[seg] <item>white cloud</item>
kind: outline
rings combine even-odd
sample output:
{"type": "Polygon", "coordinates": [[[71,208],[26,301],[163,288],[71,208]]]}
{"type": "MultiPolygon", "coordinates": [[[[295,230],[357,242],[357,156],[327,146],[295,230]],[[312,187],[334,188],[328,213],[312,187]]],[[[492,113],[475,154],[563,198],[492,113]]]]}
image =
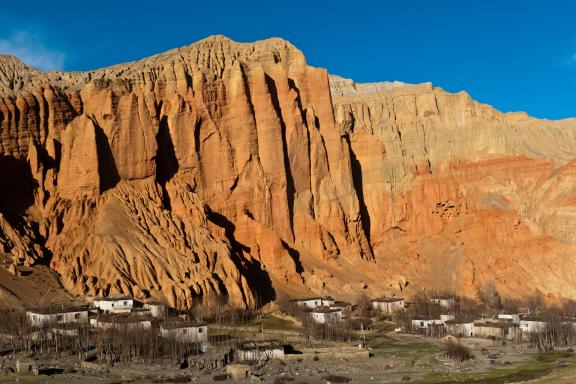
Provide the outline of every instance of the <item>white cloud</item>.
{"type": "Polygon", "coordinates": [[[30,66],[47,71],[52,70],[59,70],[63,69],[65,54],[61,52],[48,49],[44,45],[40,40],[37,35],[31,34],[25,31],[19,31],[6,38],[0,38],[0,54],[10,54],[16,56],[25,63],[30,66]]]}

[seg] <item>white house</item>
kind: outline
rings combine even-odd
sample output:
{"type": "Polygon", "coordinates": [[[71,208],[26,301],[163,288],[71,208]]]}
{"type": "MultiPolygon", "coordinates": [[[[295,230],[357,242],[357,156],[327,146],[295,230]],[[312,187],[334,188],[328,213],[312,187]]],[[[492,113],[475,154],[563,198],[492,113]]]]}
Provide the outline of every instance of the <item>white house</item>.
{"type": "Polygon", "coordinates": [[[152,319],[150,318],[123,313],[116,314],[107,314],[101,315],[94,319],[90,319],[90,324],[95,327],[105,329],[112,329],[110,328],[125,330],[148,329],[152,328],[152,319]]]}
{"type": "Polygon", "coordinates": [[[474,332],[474,320],[470,319],[465,319],[456,319],[446,320],[444,323],[448,334],[453,335],[459,337],[474,337],[475,333],[474,332]]]}
{"type": "Polygon", "coordinates": [[[95,298],[93,301],[93,306],[105,312],[110,313],[129,313],[134,307],[134,299],[127,297],[122,296],[118,297],[95,298]]]}
{"type": "Polygon", "coordinates": [[[541,331],[545,329],[547,322],[540,318],[536,317],[530,317],[526,316],[521,318],[520,319],[520,330],[524,333],[533,333],[541,331]]]}
{"type": "Polygon", "coordinates": [[[405,309],[405,300],[402,298],[381,298],[377,299],[371,300],[372,308],[382,313],[391,314],[395,312],[400,311],[405,309]]]}
{"type": "Polygon", "coordinates": [[[234,351],[234,359],[239,362],[256,361],[265,361],[273,359],[284,359],[285,355],[284,346],[278,342],[274,341],[263,341],[259,342],[249,342],[240,344],[234,351]]]}
{"type": "Polygon", "coordinates": [[[455,297],[451,296],[434,296],[429,299],[432,304],[436,304],[444,308],[452,308],[454,307],[456,302],[455,297]]]}
{"type": "Polygon", "coordinates": [[[166,313],[166,306],[164,303],[157,301],[153,301],[151,302],[145,303],[143,304],[143,308],[149,309],[152,316],[157,318],[160,317],[165,317],[166,313]]]}
{"type": "Polygon", "coordinates": [[[300,306],[311,308],[326,306],[330,307],[330,306],[334,305],[335,301],[332,297],[326,296],[324,297],[319,297],[305,298],[293,300],[293,302],[295,302],[300,306]]]}
{"type": "Polygon", "coordinates": [[[416,317],[418,318],[413,318],[411,321],[413,331],[414,330],[424,330],[431,326],[436,325],[442,325],[445,323],[440,319],[436,319],[424,317],[416,317]]]}
{"type": "Polygon", "coordinates": [[[341,308],[319,307],[313,309],[311,313],[311,317],[314,322],[323,324],[336,323],[341,321],[343,316],[343,312],[341,308]]]}
{"type": "Polygon", "coordinates": [[[26,312],[26,315],[32,326],[42,326],[46,324],[69,323],[88,323],[88,311],[87,307],[83,306],[57,305],[53,305],[53,306],[31,309],[26,312]]]}
{"type": "Polygon", "coordinates": [[[168,338],[173,338],[179,341],[193,343],[202,344],[208,342],[208,326],[204,324],[189,322],[177,321],[179,322],[165,322],[160,325],[160,336],[168,338]]]}

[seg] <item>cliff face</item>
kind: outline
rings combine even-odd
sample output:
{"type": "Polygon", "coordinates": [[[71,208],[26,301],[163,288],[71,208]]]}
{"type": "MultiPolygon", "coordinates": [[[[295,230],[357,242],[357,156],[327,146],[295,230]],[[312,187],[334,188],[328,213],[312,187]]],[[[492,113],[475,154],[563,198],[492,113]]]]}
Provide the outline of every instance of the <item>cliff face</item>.
{"type": "Polygon", "coordinates": [[[574,240],[571,229],[576,218],[573,214],[574,182],[572,162],[576,154],[576,120],[548,121],[533,119],[522,113],[503,114],[486,105],[475,102],[466,93],[450,94],[429,84],[409,85],[398,83],[356,84],[349,80],[332,77],[332,90],[336,120],[350,138],[353,164],[361,180],[359,195],[362,209],[369,219],[369,237],[378,261],[420,286],[457,290],[472,296],[492,279],[504,294],[513,297],[530,295],[537,291],[554,296],[574,297],[574,240]]]}
{"type": "Polygon", "coordinates": [[[328,75],[325,70],[307,66],[302,52],[279,38],[243,45],[218,36],[141,61],[84,73],[42,72],[30,69],[13,57],[0,57],[0,251],[7,262],[26,265],[47,264],[60,275],[62,285],[76,296],[126,292],[140,298],[160,297],[181,308],[222,298],[239,305],[254,305],[283,294],[328,293],[349,297],[410,289],[459,289],[471,295],[492,277],[504,293],[518,295],[518,289],[567,296],[575,295],[572,226],[573,157],[576,146],[576,121],[545,122],[520,114],[504,114],[473,101],[465,93],[449,94],[428,84],[414,86],[397,83],[361,84],[328,75]]]}

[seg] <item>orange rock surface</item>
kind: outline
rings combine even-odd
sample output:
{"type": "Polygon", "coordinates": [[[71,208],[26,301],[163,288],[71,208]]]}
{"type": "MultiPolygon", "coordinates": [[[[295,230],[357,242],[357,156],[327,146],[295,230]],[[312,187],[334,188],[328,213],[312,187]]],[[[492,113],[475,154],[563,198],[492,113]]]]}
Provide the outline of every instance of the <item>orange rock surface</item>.
{"type": "Polygon", "coordinates": [[[478,103],[464,93],[450,94],[429,84],[411,85],[400,83],[357,84],[307,65],[303,54],[285,40],[272,39],[244,45],[216,35],[189,46],[135,62],[82,73],[35,71],[14,58],[0,55],[0,252],[6,262],[22,265],[49,264],[60,276],[62,286],[77,297],[115,293],[161,298],[181,308],[223,299],[237,305],[254,306],[283,295],[331,294],[352,300],[362,294],[398,294],[420,289],[455,290],[472,296],[492,278],[504,296],[516,296],[539,291],[552,297],[576,297],[576,263],[573,233],[575,184],[576,120],[541,121],[521,113],[505,114],[478,103]]]}

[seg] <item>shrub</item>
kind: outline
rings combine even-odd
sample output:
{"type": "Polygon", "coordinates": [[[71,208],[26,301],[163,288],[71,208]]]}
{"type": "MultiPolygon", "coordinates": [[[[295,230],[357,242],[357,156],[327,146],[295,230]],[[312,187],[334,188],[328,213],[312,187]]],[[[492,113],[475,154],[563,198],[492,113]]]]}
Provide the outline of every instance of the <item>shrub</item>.
{"type": "Polygon", "coordinates": [[[446,356],[451,359],[460,362],[468,360],[472,358],[472,355],[469,348],[459,343],[453,342],[449,342],[446,347],[446,356]]]}
{"type": "Polygon", "coordinates": [[[324,380],[324,381],[332,383],[347,383],[351,381],[351,378],[345,377],[346,376],[330,375],[326,375],[321,378],[324,380]]]}

